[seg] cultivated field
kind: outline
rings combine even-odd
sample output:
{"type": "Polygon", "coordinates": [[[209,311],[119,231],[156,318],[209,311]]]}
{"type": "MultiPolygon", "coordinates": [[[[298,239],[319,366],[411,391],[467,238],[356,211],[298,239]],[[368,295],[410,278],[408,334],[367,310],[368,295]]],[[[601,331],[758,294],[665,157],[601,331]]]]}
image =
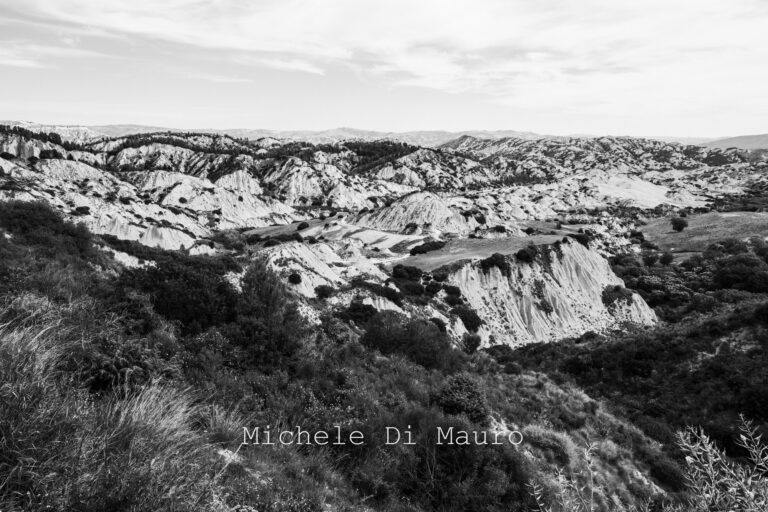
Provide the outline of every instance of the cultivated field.
{"type": "Polygon", "coordinates": [[[686,252],[702,252],[712,241],[732,237],[743,239],[753,236],[759,236],[768,237],[768,213],[746,212],[731,212],[723,213],[714,212],[698,215],[689,215],[687,218],[689,225],[684,231],[680,233],[673,231],[669,218],[661,218],[653,220],[641,228],[647,240],[654,242],[663,250],[669,250],[677,253],[686,252]]]}

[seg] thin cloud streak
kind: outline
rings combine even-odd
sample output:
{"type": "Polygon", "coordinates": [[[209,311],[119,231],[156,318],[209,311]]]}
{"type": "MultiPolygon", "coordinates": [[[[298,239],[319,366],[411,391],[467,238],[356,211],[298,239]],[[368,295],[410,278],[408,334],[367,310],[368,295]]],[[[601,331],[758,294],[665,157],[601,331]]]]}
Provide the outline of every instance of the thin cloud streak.
{"type": "Polygon", "coordinates": [[[216,83],[249,83],[253,81],[250,79],[238,77],[232,77],[219,75],[215,75],[203,73],[196,74],[190,74],[188,78],[206,81],[216,83]]]}

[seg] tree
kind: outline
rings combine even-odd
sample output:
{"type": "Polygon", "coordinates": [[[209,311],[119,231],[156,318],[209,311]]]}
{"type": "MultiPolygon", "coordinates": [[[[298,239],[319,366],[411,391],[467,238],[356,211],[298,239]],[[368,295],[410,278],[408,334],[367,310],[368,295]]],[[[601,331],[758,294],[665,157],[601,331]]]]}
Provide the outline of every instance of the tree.
{"type": "Polygon", "coordinates": [[[667,266],[671,264],[674,260],[674,255],[669,251],[665,251],[662,255],[660,259],[660,263],[665,266],[667,266]]]}
{"type": "Polygon", "coordinates": [[[651,267],[658,261],[659,257],[657,253],[653,252],[648,252],[644,254],[643,253],[642,259],[646,266],[651,267]]]}
{"type": "Polygon", "coordinates": [[[685,219],[681,217],[675,217],[671,219],[672,228],[676,231],[678,232],[682,232],[687,226],[688,228],[688,221],[685,219]]]}

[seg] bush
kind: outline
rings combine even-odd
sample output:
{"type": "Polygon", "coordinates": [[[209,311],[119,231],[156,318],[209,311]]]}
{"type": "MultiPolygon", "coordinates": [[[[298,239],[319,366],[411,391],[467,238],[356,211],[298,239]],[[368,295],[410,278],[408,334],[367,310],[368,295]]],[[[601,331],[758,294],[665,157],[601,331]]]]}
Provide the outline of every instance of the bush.
{"type": "Polygon", "coordinates": [[[364,325],[379,313],[373,306],[358,301],[354,301],[343,311],[338,313],[337,316],[341,319],[348,322],[351,321],[358,325],[364,325]]]}
{"type": "Polygon", "coordinates": [[[59,258],[70,257],[77,257],[87,259],[93,259],[96,255],[96,251],[92,241],[92,236],[82,224],[77,225],[64,221],[61,215],[45,202],[34,202],[8,201],[0,203],[0,226],[16,237],[20,243],[32,246],[46,256],[59,258]]]}
{"type": "Polygon", "coordinates": [[[61,152],[54,149],[45,149],[40,152],[39,159],[63,159],[64,157],[61,152]]]}
{"type": "Polygon", "coordinates": [[[361,340],[364,345],[374,348],[385,354],[399,353],[404,355],[416,363],[428,368],[445,369],[454,367],[458,361],[455,351],[451,349],[449,341],[445,333],[441,332],[434,322],[423,319],[409,319],[398,313],[390,311],[382,311],[372,317],[366,327],[366,331],[361,340]]]}
{"type": "Polygon", "coordinates": [[[476,311],[466,306],[458,306],[451,310],[451,314],[458,316],[462,321],[466,329],[471,332],[476,332],[482,324],[482,321],[476,311]]]}
{"type": "Polygon", "coordinates": [[[685,489],[686,479],[685,474],[678,464],[664,456],[663,458],[654,458],[648,461],[650,468],[650,475],[660,483],[664,487],[673,491],[678,492],[685,489]]]}
{"type": "Polygon", "coordinates": [[[659,259],[659,257],[657,253],[653,252],[645,252],[642,256],[643,261],[646,266],[650,267],[654,266],[659,259]]]}
{"type": "Polygon", "coordinates": [[[434,398],[434,402],[447,414],[454,415],[464,415],[472,422],[482,425],[488,424],[489,409],[478,381],[469,374],[463,373],[448,377],[443,385],[434,398]]]}
{"type": "Polygon", "coordinates": [[[143,268],[127,269],[120,277],[119,285],[124,288],[134,288],[148,294],[156,311],[168,319],[177,322],[182,334],[197,334],[213,326],[221,325],[235,321],[237,315],[238,293],[229,281],[224,278],[225,269],[216,265],[215,260],[204,257],[172,257],[157,261],[155,265],[143,268]]]}
{"type": "Polygon", "coordinates": [[[308,228],[309,226],[310,225],[306,222],[301,222],[301,223],[297,225],[296,231],[300,231],[308,228]]]}
{"type": "Polygon", "coordinates": [[[445,299],[446,305],[447,304],[452,307],[461,305],[465,302],[463,300],[460,296],[452,295],[446,295],[444,301],[445,299]]]}
{"type": "Polygon", "coordinates": [[[760,435],[751,423],[742,418],[738,444],[746,453],[745,461],[736,464],[720,450],[701,429],[690,428],[678,434],[677,443],[685,456],[690,494],[690,505],[693,510],[711,510],[715,508],[722,510],[765,510],[768,505],[768,475],[764,472],[768,464],[768,448],[763,443],[760,435]]]}
{"type": "Polygon", "coordinates": [[[532,263],[535,259],[538,253],[537,246],[530,245],[520,250],[516,254],[516,258],[520,261],[528,263],[532,263]]]}
{"type": "Polygon", "coordinates": [[[297,285],[301,283],[302,282],[302,278],[300,274],[296,272],[292,272],[288,277],[288,281],[290,284],[297,285]]]}
{"type": "Polygon", "coordinates": [[[315,293],[318,299],[324,300],[333,296],[336,292],[335,288],[331,286],[327,285],[320,285],[315,288],[315,293]]]}
{"type": "Polygon", "coordinates": [[[451,285],[445,285],[444,284],[443,289],[446,293],[448,295],[459,297],[461,297],[461,291],[459,287],[451,285]]]}
{"type": "Polygon", "coordinates": [[[482,341],[480,336],[476,334],[465,333],[462,340],[462,346],[464,350],[467,354],[473,354],[478,350],[481,345],[482,341]]]}
{"type": "Polygon", "coordinates": [[[732,288],[751,292],[760,293],[768,292],[768,266],[763,260],[752,254],[738,254],[726,257],[717,261],[713,276],[714,284],[719,288],[732,288]]]}
{"type": "Polygon", "coordinates": [[[671,224],[674,231],[681,232],[688,226],[688,221],[681,217],[673,217],[671,220],[671,224]]]}
{"type": "Polygon", "coordinates": [[[442,319],[435,317],[428,319],[437,326],[438,330],[442,333],[447,333],[447,327],[445,322],[442,319]]]}
{"type": "Polygon", "coordinates": [[[633,292],[619,285],[611,286],[609,285],[603,290],[602,299],[604,305],[609,308],[613,307],[618,302],[632,303],[633,297],[633,292]]]}
{"type": "Polygon", "coordinates": [[[391,301],[396,305],[401,306],[403,302],[404,296],[399,290],[383,285],[376,283],[368,282],[361,279],[353,279],[351,283],[353,286],[367,289],[374,293],[391,301]]]}
{"type": "Polygon", "coordinates": [[[480,266],[484,273],[488,273],[491,267],[495,267],[499,269],[503,275],[508,277],[511,271],[511,267],[507,258],[507,257],[499,253],[494,253],[487,258],[480,261],[480,266]]]}
{"type": "Polygon", "coordinates": [[[393,267],[392,276],[397,279],[403,279],[413,281],[417,281],[421,279],[422,274],[422,270],[416,267],[411,266],[407,266],[400,264],[398,264],[393,267]]]}
{"type": "Polygon", "coordinates": [[[409,280],[401,279],[396,282],[397,286],[404,295],[417,297],[423,295],[426,291],[425,287],[419,283],[409,280]]]}
{"type": "Polygon", "coordinates": [[[429,241],[414,247],[410,251],[410,255],[415,256],[413,255],[423,254],[443,248],[447,243],[443,241],[429,241]]]}

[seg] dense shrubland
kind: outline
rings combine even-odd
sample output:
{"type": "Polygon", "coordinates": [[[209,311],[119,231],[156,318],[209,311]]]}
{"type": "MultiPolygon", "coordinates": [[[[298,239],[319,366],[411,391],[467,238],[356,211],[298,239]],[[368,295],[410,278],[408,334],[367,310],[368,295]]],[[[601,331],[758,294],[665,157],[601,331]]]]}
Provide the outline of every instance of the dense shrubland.
{"type": "Polygon", "coordinates": [[[673,256],[661,252],[651,243],[644,241],[641,259],[633,254],[622,254],[612,258],[612,267],[615,273],[624,280],[627,288],[637,291],[662,319],[675,322],[692,313],[707,313],[723,302],[732,303],[768,292],[768,246],[762,238],[756,237],[748,241],[727,239],[711,244],[705,251],[682,260],[679,265],[671,265],[673,256]]]}
{"type": "MultiPolygon", "coordinates": [[[[528,511],[540,504],[556,511],[566,489],[588,489],[597,510],[620,510],[619,505],[672,499],[685,485],[680,463],[661,452],[659,444],[555,373],[551,377],[522,369],[530,361],[510,350],[478,351],[451,347],[441,322],[400,316],[361,305],[347,315],[326,315],[310,330],[289,290],[262,262],[219,257],[192,257],[91,235],[86,229],[64,222],[44,204],[0,203],[0,430],[0,510],[233,510],[236,505],[274,511],[362,510],[403,511],[528,511]],[[367,444],[316,448],[240,446],[243,426],[262,425],[365,432],[367,444]],[[435,446],[436,427],[464,430],[522,430],[525,444],[435,446]],[[129,270],[117,264],[99,245],[107,245],[139,255],[146,265],[129,270]],[[384,446],[383,427],[412,428],[415,445],[384,446]],[[590,442],[597,446],[591,453],[583,450],[590,442]]],[[[460,298],[461,292],[404,266],[396,271],[399,282],[437,283],[447,296],[460,298]]],[[[734,403],[754,402],[748,416],[758,418],[760,388],[752,386],[753,398],[741,397],[734,403]]],[[[763,326],[756,311],[743,311],[756,327],[763,326]]],[[[458,313],[469,328],[476,319],[466,311],[458,313]]],[[[759,380],[758,359],[749,378],[759,380]]],[[[744,353],[735,368],[754,355],[744,353]]],[[[605,354],[607,368],[614,354],[605,354]]]]}
{"type": "MultiPolygon", "coordinates": [[[[679,459],[681,439],[674,433],[691,425],[703,429],[708,439],[732,456],[746,456],[737,427],[741,413],[762,432],[768,430],[768,268],[768,249],[762,239],[755,238],[748,241],[728,239],[710,245],[705,251],[673,264],[663,264],[660,259],[622,255],[613,258],[613,268],[630,289],[637,290],[665,322],[652,329],[600,335],[592,333],[556,344],[527,346],[511,354],[493,353],[502,362],[545,372],[558,381],[573,382],[594,396],[607,400],[649,436],[664,444],[666,453],[679,459]]],[[[668,468],[659,467],[656,476],[672,475],[668,468]]],[[[655,253],[652,244],[646,243],[643,256],[655,253]]],[[[607,290],[612,297],[620,292],[607,290]]]]}

